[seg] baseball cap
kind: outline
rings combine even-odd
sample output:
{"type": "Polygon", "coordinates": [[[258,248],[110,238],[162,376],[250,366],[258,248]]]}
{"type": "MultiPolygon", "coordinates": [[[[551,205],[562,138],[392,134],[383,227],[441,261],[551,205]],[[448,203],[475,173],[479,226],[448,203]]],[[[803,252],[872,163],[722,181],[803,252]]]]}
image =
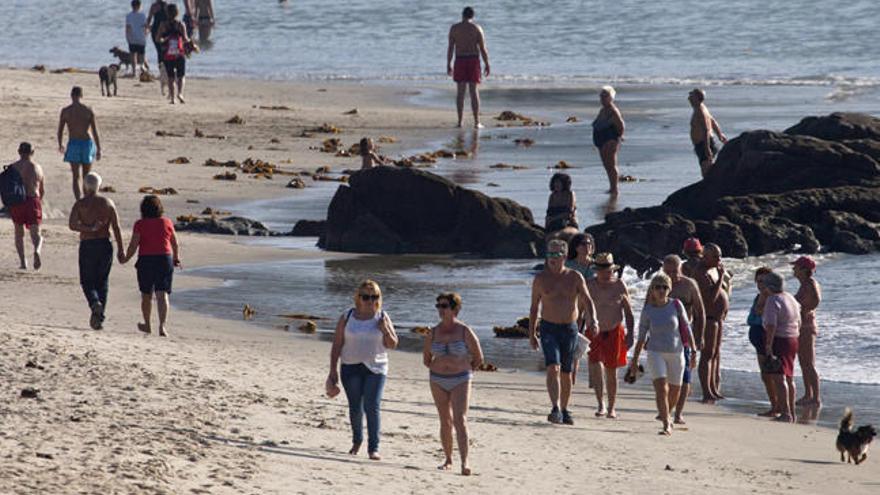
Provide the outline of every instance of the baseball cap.
{"type": "Polygon", "coordinates": [[[816,266],[817,266],[815,262],[811,257],[807,256],[802,256],[790,264],[798,268],[808,269],[811,270],[815,270],[816,266]]]}
{"type": "Polygon", "coordinates": [[[683,252],[699,252],[703,251],[703,247],[699,239],[694,237],[692,237],[685,240],[683,246],[683,252]]]}

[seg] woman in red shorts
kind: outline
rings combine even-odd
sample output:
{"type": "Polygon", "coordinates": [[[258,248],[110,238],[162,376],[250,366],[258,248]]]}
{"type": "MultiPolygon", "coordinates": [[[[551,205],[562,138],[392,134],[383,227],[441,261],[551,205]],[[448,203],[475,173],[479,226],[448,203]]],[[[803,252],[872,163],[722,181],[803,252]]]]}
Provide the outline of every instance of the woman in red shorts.
{"type": "Polygon", "coordinates": [[[142,218],[134,224],[131,240],[124,261],[129,260],[137,250],[138,258],[136,264],[138,284],[142,297],[141,305],[144,321],[138,324],[138,329],[147,334],[151,333],[151,315],[153,294],[155,294],[159,321],[159,336],[169,336],[166,324],[169,305],[168,298],[171,293],[174,267],[180,267],[179,248],[174,227],[170,219],[163,216],[163,207],[158,197],[152,194],[144,197],[140,207],[142,218]]]}
{"type": "Polygon", "coordinates": [[[760,279],[763,284],[762,291],[766,296],[762,317],[763,326],[765,331],[765,352],[768,357],[765,361],[765,370],[770,375],[776,389],[777,404],[780,414],[776,419],[785,422],[795,422],[795,384],[793,378],[794,363],[797,355],[801,322],[800,305],[792,295],[784,291],[784,278],[776,272],[769,272],[760,279]]]}

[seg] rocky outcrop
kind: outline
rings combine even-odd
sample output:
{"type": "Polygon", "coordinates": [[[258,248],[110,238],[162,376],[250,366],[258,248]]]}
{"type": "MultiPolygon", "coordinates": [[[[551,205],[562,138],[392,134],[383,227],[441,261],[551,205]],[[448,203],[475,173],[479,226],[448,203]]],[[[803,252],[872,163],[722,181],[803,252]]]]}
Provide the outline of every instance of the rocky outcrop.
{"type": "Polygon", "coordinates": [[[519,258],[536,256],[544,237],[543,229],[534,224],[531,211],[509,199],[495,198],[461,187],[446,179],[421,170],[392,167],[378,167],[353,173],[348,185],[340,186],[329,206],[325,233],[320,237],[319,246],[328,250],[369,253],[474,253],[489,257],[519,258]]]}
{"type": "Polygon", "coordinates": [[[267,228],[261,223],[257,221],[242,217],[232,216],[222,218],[218,218],[214,216],[202,217],[189,216],[191,217],[179,217],[175,227],[176,231],[186,231],[200,233],[220,234],[225,235],[258,236],[274,236],[279,234],[267,228]]]}
{"type": "Polygon", "coordinates": [[[721,246],[725,256],[740,257],[783,251],[813,253],[822,249],[858,254],[880,250],[880,120],[866,115],[836,113],[823,117],[809,117],[782,133],[763,130],[746,132],[726,144],[706,178],[673,193],[658,207],[629,210],[608,215],[605,222],[586,229],[596,237],[599,249],[612,251],[624,262],[643,272],[657,268],[663,255],[680,251],[682,240],[692,235],[721,246]]]}
{"type": "Polygon", "coordinates": [[[299,237],[318,237],[324,234],[326,230],[326,221],[299,220],[294,226],[288,235],[299,237]]]}

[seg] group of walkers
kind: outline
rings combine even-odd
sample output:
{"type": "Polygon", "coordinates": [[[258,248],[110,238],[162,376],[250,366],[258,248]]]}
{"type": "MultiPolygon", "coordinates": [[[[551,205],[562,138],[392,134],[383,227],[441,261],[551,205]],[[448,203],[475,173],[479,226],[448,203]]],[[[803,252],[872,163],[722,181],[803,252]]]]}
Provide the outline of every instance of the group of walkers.
{"type": "MultiPolygon", "coordinates": [[[[644,353],[654,389],[661,436],[671,436],[675,426],[685,424],[683,413],[697,363],[703,395],[702,402],[710,404],[725,397],[721,394],[720,349],[730,290],[730,276],[721,263],[721,248],[689,237],[682,245],[687,261],[672,253],[664,258],[661,270],[651,278],[637,328],[629,291],[610,252],[594,254],[595,242],[590,234],[580,233],[566,241],[556,238],[547,243],[545,268],[535,276],[532,286],[528,334],[531,347],[543,352],[551,410],[546,419],[554,424],[574,425],[571,398],[580,359],[585,355],[589,368],[589,384],[597,399],[596,417],[617,419],[618,368],[626,368],[625,382],[634,383],[640,373],[639,359],[644,353]],[[634,347],[632,358],[627,360],[628,350],[634,347]]],[[[795,421],[795,404],[819,406],[818,376],[815,371],[815,311],[821,299],[821,288],[813,277],[817,265],[805,255],[792,264],[801,286],[796,296],[784,292],[783,276],[764,266],[758,269],[755,277],[759,290],[747,321],[771,408],[761,415],[785,422],[795,421]],[[795,402],[794,357],[799,357],[807,393],[795,402]]],[[[380,459],[380,404],[388,367],[388,350],[397,347],[398,338],[390,318],[382,309],[382,293],[377,283],[368,279],[359,285],[354,297],[354,306],[341,316],[336,327],[326,388],[331,397],[339,393],[340,376],[348,400],[352,435],[351,455],[357,454],[363,441],[363,415],[367,416],[369,458],[380,459]]],[[[429,370],[429,383],[440,420],[440,436],[445,458],[439,469],[451,469],[454,438],[458,443],[462,474],[469,475],[467,414],[474,372],[484,360],[479,340],[474,331],[457,318],[463,302],[457,293],[442,293],[435,298],[440,322],[425,336],[422,361],[429,370]]]]}
{"type": "MultiPolygon", "coordinates": [[[[138,286],[142,295],[143,321],[136,326],[144,333],[152,333],[151,317],[153,297],[156,301],[160,336],[167,336],[168,297],[171,292],[174,268],[180,266],[179,246],[173,224],[163,213],[162,203],[156,195],[145,196],[140,204],[141,219],[135,222],[129,244],[124,248],[118,213],[113,201],[101,194],[102,177],[91,170],[94,161],[101,159],[101,146],[94,112],[82,103],[82,89],[76,85],[71,91],[72,103],[61,111],[57,135],[59,152],[70,165],[74,200],[68,223],[70,229],[79,233],[80,241],[78,258],[80,283],[91,313],[90,327],[99,331],[104,323],[109,287],[109,276],[113,261],[111,235],[117,246],[116,260],[123,265],[137,253],[138,257],[136,264],[138,286]],[[66,128],[69,138],[66,145],[62,143],[66,128]]],[[[41,233],[43,199],[45,195],[45,178],[42,167],[33,160],[35,149],[29,142],[23,142],[18,147],[19,160],[6,167],[17,174],[13,179],[4,179],[4,189],[8,180],[19,184],[24,193],[14,204],[6,204],[15,228],[15,244],[22,270],[28,269],[24,238],[24,231],[29,229],[33,247],[33,269],[41,269],[43,240],[41,233]]]]}

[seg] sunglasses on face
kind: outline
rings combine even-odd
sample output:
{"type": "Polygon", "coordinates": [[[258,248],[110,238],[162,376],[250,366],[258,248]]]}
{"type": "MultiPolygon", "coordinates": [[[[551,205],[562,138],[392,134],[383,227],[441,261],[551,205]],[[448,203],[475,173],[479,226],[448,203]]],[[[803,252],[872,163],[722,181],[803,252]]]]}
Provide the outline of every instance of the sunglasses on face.
{"type": "Polygon", "coordinates": [[[565,256],[565,254],[561,252],[548,252],[547,254],[547,258],[559,258],[565,256]]]}
{"type": "Polygon", "coordinates": [[[449,309],[451,306],[447,303],[437,303],[436,305],[435,303],[435,308],[440,309],[449,309]]]}
{"type": "Polygon", "coordinates": [[[359,296],[362,301],[366,302],[377,301],[379,300],[381,296],[373,294],[360,294],[359,296]]]}

